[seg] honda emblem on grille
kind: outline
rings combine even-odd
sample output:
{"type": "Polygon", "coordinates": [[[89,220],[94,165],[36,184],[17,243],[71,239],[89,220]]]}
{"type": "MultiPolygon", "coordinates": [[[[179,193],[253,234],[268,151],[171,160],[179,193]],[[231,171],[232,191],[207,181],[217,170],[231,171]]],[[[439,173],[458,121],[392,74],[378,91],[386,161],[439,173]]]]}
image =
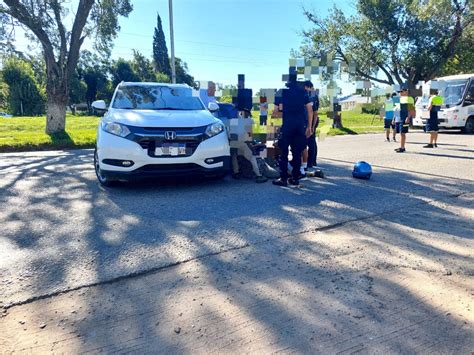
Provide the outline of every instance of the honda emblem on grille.
{"type": "Polygon", "coordinates": [[[176,132],[172,131],[165,131],[165,134],[164,135],[166,140],[175,140],[177,135],[176,136],[176,132]]]}

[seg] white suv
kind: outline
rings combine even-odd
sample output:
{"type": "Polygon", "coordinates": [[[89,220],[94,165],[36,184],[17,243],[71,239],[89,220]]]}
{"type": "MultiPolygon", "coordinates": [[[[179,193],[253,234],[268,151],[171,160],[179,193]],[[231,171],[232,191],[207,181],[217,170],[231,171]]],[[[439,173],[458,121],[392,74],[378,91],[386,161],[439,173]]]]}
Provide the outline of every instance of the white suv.
{"type": "Polygon", "coordinates": [[[91,105],[97,110],[107,110],[98,127],[97,144],[94,156],[95,172],[100,183],[107,186],[116,181],[126,181],[135,177],[174,176],[186,174],[197,174],[207,176],[224,176],[230,168],[230,152],[228,139],[224,125],[209,112],[198,97],[193,95],[193,89],[187,85],[178,85],[174,84],[122,82],[117,86],[108,111],[104,100],[96,101],[91,105]]]}

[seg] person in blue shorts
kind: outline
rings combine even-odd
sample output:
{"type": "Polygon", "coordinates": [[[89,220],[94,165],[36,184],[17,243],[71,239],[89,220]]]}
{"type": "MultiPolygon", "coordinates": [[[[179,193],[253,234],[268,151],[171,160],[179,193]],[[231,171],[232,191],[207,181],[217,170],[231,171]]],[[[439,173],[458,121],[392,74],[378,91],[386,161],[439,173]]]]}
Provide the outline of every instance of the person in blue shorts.
{"type": "Polygon", "coordinates": [[[393,121],[395,124],[396,133],[398,133],[401,135],[400,144],[400,148],[394,149],[398,153],[403,153],[407,150],[405,148],[406,138],[406,134],[408,133],[411,120],[414,116],[414,109],[415,109],[413,97],[409,96],[408,87],[407,85],[402,86],[399,99],[400,99],[399,103],[395,104],[394,111],[394,117],[393,121]],[[396,114],[397,110],[399,113],[398,117],[396,114]]]}
{"type": "Polygon", "coordinates": [[[385,113],[384,118],[384,127],[386,134],[386,141],[390,143],[390,130],[392,130],[393,141],[396,142],[396,136],[395,125],[393,124],[394,114],[394,104],[393,97],[398,96],[396,95],[398,94],[395,93],[391,94],[387,94],[386,96],[386,100],[384,104],[384,109],[385,113]]]}
{"type": "Polygon", "coordinates": [[[438,114],[443,104],[443,98],[439,94],[438,90],[433,90],[432,94],[429,101],[429,106],[428,111],[429,109],[430,116],[426,123],[426,127],[425,128],[426,132],[430,134],[430,143],[422,147],[427,148],[433,148],[437,147],[437,141],[439,128],[438,121],[438,114]]]}

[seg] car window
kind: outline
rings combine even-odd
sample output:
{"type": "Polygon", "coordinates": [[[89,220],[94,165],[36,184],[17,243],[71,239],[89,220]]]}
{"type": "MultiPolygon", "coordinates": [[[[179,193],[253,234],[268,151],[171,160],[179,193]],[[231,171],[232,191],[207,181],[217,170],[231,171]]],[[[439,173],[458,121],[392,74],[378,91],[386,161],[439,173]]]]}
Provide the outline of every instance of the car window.
{"type": "Polygon", "coordinates": [[[151,110],[203,110],[205,109],[199,98],[192,95],[192,88],[176,88],[158,85],[128,85],[119,87],[116,93],[112,107],[120,109],[151,110]]]}

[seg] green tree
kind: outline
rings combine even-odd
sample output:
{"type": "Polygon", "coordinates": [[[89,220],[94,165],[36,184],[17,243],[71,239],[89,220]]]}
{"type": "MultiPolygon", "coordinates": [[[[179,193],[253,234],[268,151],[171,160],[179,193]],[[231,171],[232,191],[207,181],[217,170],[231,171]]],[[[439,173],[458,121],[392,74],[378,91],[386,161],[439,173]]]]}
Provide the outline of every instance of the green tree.
{"type": "Polygon", "coordinates": [[[99,97],[102,99],[110,99],[112,95],[110,87],[112,86],[107,76],[107,72],[110,71],[110,63],[96,54],[86,50],[81,53],[81,57],[78,64],[78,71],[82,80],[83,80],[86,86],[85,98],[89,111],[92,112],[91,103],[99,97]]]}
{"type": "Polygon", "coordinates": [[[156,81],[160,83],[169,83],[171,82],[170,77],[162,73],[158,72],[157,74],[156,72],[156,81]]]}
{"type": "Polygon", "coordinates": [[[116,87],[119,83],[123,81],[128,82],[139,82],[140,80],[139,76],[134,72],[131,62],[126,60],[120,57],[113,65],[111,69],[112,79],[113,86],[116,87]]]}
{"type": "Polygon", "coordinates": [[[14,115],[22,115],[31,116],[43,114],[44,110],[45,100],[37,83],[36,83],[31,63],[25,60],[11,57],[4,62],[2,73],[2,79],[8,86],[8,94],[7,98],[8,106],[8,110],[14,115]]]}
{"type": "Polygon", "coordinates": [[[1,75],[0,77],[0,107],[3,111],[8,110],[8,85],[4,82],[1,79],[1,75]]]}
{"type": "Polygon", "coordinates": [[[65,120],[66,107],[69,96],[69,82],[77,65],[81,47],[86,38],[94,38],[96,50],[104,52],[109,50],[113,39],[119,29],[118,16],[128,16],[132,9],[131,0],[76,0],[77,7],[74,12],[69,11],[70,1],[62,0],[4,0],[0,3],[1,39],[7,38],[11,32],[5,29],[12,26],[20,25],[26,30],[32,41],[38,41],[42,46],[46,69],[47,114],[46,125],[46,133],[61,132],[65,130],[66,118],[65,120]],[[66,16],[71,17],[72,21],[65,21],[66,16]],[[71,28],[66,27],[68,23],[72,23],[71,28]]]}
{"type": "Polygon", "coordinates": [[[85,82],[81,78],[80,73],[76,70],[70,79],[69,84],[69,100],[68,104],[72,111],[75,112],[75,104],[77,104],[85,101],[86,94],[87,90],[87,86],[85,82]]]}
{"type": "Polygon", "coordinates": [[[157,14],[157,26],[154,30],[153,43],[153,59],[156,71],[162,73],[166,74],[170,79],[171,75],[171,70],[167,47],[164,33],[162,27],[162,23],[161,18],[159,14],[157,14]]]}
{"type": "Polygon", "coordinates": [[[305,11],[305,16],[315,27],[303,33],[304,41],[301,51],[306,58],[327,58],[345,63],[346,70],[355,77],[391,85],[406,82],[412,90],[417,82],[429,80],[437,76],[447,61],[454,56],[456,46],[464,30],[472,21],[468,0],[356,0],[357,15],[347,17],[340,9],[335,7],[326,18],[321,19],[309,11],[305,11]]]}
{"type": "Polygon", "coordinates": [[[447,75],[463,74],[474,73],[474,57],[473,53],[474,43],[474,24],[472,23],[467,27],[466,27],[459,41],[456,46],[454,56],[448,60],[444,66],[440,76],[447,75]]]}
{"type": "Polygon", "coordinates": [[[131,62],[131,66],[133,71],[135,72],[139,79],[139,81],[148,82],[152,82],[156,81],[156,75],[152,64],[150,60],[137,50],[133,50],[133,58],[131,62]]]}
{"type": "Polygon", "coordinates": [[[193,76],[191,76],[188,72],[188,68],[187,63],[183,61],[179,58],[175,58],[176,72],[176,83],[182,83],[187,84],[192,87],[196,87],[196,84],[193,76]]]}

